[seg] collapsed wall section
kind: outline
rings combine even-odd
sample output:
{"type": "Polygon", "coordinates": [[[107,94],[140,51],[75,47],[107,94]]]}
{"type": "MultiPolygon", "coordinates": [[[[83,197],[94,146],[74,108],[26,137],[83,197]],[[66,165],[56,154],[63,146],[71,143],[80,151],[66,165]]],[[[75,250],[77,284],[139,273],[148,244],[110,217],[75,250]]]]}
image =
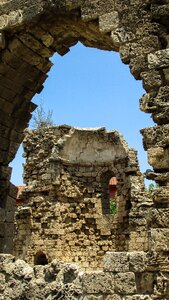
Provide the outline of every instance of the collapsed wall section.
{"type": "Polygon", "coordinates": [[[140,203],[148,201],[144,193],[143,178],[139,170],[135,151],[129,148],[120,134],[116,131],[106,132],[104,128],[96,129],[80,129],[67,126],[58,126],[27,132],[24,142],[26,161],[24,175],[26,186],[23,193],[25,199],[23,207],[19,207],[16,217],[17,229],[15,240],[15,255],[32,264],[36,262],[35,255],[45,254],[48,262],[57,257],[61,261],[78,263],[84,269],[90,270],[102,268],[104,254],[108,251],[112,251],[143,250],[147,250],[148,245],[147,240],[146,223],[144,216],[140,216],[140,224],[142,219],[142,227],[138,226],[136,218],[134,212],[140,203]],[[117,190],[112,199],[109,189],[112,176],[117,182],[117,190]],[[133,210],[132,236],[130,240],[129,214],[133,210]],[[137,187],[137,195],[135,189],[137,187]]]}

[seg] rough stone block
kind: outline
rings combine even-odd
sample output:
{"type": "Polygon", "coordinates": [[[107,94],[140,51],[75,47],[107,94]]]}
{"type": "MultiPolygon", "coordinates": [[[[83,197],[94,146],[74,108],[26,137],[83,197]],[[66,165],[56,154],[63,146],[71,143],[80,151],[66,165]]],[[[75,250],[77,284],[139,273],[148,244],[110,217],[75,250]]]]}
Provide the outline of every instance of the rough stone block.
{"type": "Polygon", "coordinates": [[[150,70],[151,69],[160,69],[164,68],[169,67],[169,49],[163,49],[165,50],[161,50],[154,52],[156,53],[150,53],[148,56],[148,60],[150,70]]]}
{"type": "MultiPolygon", "coordinates": [[[[5,207],[6,210],[14,210],[16,206],[16,198],[15,198],[8,196],[5,207]]],[[[14,196],[16,195],[15,193],[14,196]]],[[[15,192],[15,189],[14,190],[15,192]]]]}
{"type": "Polygon", "coordinates": [[[5,285],[5,275],[0,273],[0,292],[3,292],[6,286],[5,285]]]}
{"type": "MultiPolygon", "coordinates": [[[[162,275],[163,272],[165,272],[169,273],[169,269],[168,256],[168,252],[159,252],[161,253],[157,255],[159,256],[153,261],[155,262],[153,266],[153,262],[152,265],[150,267],[150,271],[155,271],[160,270],[162,275]],[[152,270],[151,268],[152,266],[152,270]]],[[[151,261],[150,262],[151,264],[151,261]]]]}
{"type": "Polygon", "coordinates": [[[137,294],[139,295],[127,296],[126,295],[125,300],[152,300],[152,297],[149,295],[143,295],[137,294]]]}
{"type": "Polygon", "coordinates": [[[45,58],[48,57],[52,56],[53,55],[53,51],[46,47],[40,42],[35,38],[29,34],[24,34],[26,33],[19,35],[19,39],[28,47],[37,53],[41,56],[45,58]]]}
{"type": "Polygon", "coordinates": [[[40,39],[44,45],[48,48],[49,47],[54,43],[54,39],[50,33],[46,31],[39,27],[37,28],[36,26],[35,28],[31,28],[31,34],[37,38],[35,39],[37,39],[41,38],[40,39]]]}
{"type": "Polygon", "coordinates": [[[135,277],[134,273],[130,272],[126,272],[128,273],[119,273],[115,275],[115,292],[116,292],[123,295],[134,294],[136,291],[136,286],[135,277]]]}
{"type": "MultiPolygon", "coordinates": [[[[169,213],[169,208],[153,208],[150,212],[148,217],[152,228],[169,228],[169,217],[168,219],[169,213]]],[[[168,194],[167,192],[167,197],[165,198],[168,198],[168,194]]]]}
{"type": "MultiPolygon", "coordinates": [[[[124,12],[122,11],[126,12],[127,9],[129,4],[129,0],[122,0],[124,1],[119,0],[115,0],[115,8],[119,11],[120,11],[124,12]]],[[[131,3],[131,0],[130,1],[131,3]]]]}
{"type": "MultiPolygon", "coordinates": [[[[166,0],[162,0],[164,1],[160,1],[159,4],[157,1],[158,4],[152,4],[151,10],[153,18],[156,20],[158,20],[164,17],[167,17],[169,13],[169,8],[168,1],[166,0]],[[161,2],[162,5],[159,5],[160,3],[161,2]]],[[[156,3],[156,1],[154,2],[156,3]]]]}
{"type": "Polygon", "coordinates": [[[155,203],[169,203],[169,187],[167,186],[163,186],[165,187],[158,187],[153,189],[152,194],[152,198],[155,203]]]}
{"type": "Polygon", "coordinates": [[[147,237],[147,231],[145,230],[145,226],[140,228],[140,231],[134,231],[130,233],[130,240],[129,247],[129,251],[147,251],[148,249],[148,247],[147,242],[148,244],[147,237]]]}
{"type": "Polygon", "coordinates": [[[121,297],[118,295],[116,294],[112,294],[114,295],[109,295],[104,299],[107,300],[121,300],[121,297]]]}
{"type": "Polygon", "coordinates": [[[6,47],[6,43],[5,36],[4,32],[0,32],[0,48],[3,49],[6,47]]]}
{"type": "Polygon", "coordinates": [[[151,71],[143,72],[141,73],[141,77],[143,81],[143,86],[146,91],[151,91],[158,90],[159,88],[162,84],[163,83],[162,78],[162,73],[161,75],[160,71],[152,70],[151,71]]]}
{"type": "Polygon", "coordinates": [[[165,148],[165,149],[161,147],[154,147],[149,149],[148,150],[148,161],[151,166],[156,170],[160,170],[165,169],[163,170],[169,169],[169,148],[165,148]]]}
{"type": "Polygon", "coordinates": [[[161,107],[164,107],[162,106],[166,107],[168,103],[169,93],[169,86],[162,86],[159,90],[155,100],[157,104],[161,107]]]}
{"type": "Polygon", "coordinates": [[[144,149],[146,150],[153,147],[165,147],[169,145],[169,126],[167,123],[166,125],[150,127],[148,128],[142,129],[141,132],[143,136],[143,141],[144,149]]]}
{"type": "Polygon", "coordinates": [[[7,265],[6,264],[14,262],[15,259],[13,255],[9,254],[0,254],[0,267],[7,265]]]}
{"type": "Polygon", "coordinates": [[[129,262],[127,254],[127,252],[107,252],[104,258],[104,270],[110,272],[128,272],[129,270],[129,262]]]}
{"type": "Polygon", "coordinates": [[[6,210],[5,218],[6,222],[14,222],[14,218],[15,210],[8,210],[7,212],[6,210]]]}
{"type": "Polygon", "coordinates": [[[6,223],[5,226],[5,236],[8,237],[13,237],[14,233],[14,223],[6,223]]]}
{"type": "Polygon", "coordinates": [[[131,72],[135,78],[136,80],[140,80],[141,79],[140,74],[143,72],[147,71],[147,61],[145,56],[143,55],[141,55],[137,56],[139,55],[136,56],[132,58],[131,57],[130,64],[130,68],[131,72]]]}
{"type": "Polygon", "coordinates": [[[15,265],[15,269],[14,267],[13,274],[14,274],[19,278],[23,278],[29,280],[33,277],[33,268],[24,261],[19,259],[17,261],[16,259],[15,265]]]}
{"type": "Polygon", "coordinates": [[[30,64],[37,67],[36,68],[45,73],[46,73],[45,68],[46,66],[47,68],[48,60],[46,60],[37,54],[27,47],[18,39],[14,39],[9,45],[9,47],[10,51],[14,53],[15,55],[16,56],[22,59],[29,64],[30,64]]]}
{"type": "Polygon", "coordinates": [[[163,229],[159,228],[161,229],[151,229],[149,235],[149,249],[150,251],[163,252],[169,252],[169,229],[163,229]]]}
{"type": "Polygon", "coordinates": [[[131,58],[135,57],[135,52],[134,54],[133,48],[137,47],[137,44],[135,43],[130,42],[130,43],[125,44],[121,46],[120,47],[119,52],[120,50],[120,56],[123,63],[128,64],[130,63],[131,58]]]}
{"type": "Polygon", "coordinates": [[[111,12],[104,15],[100,16],[99,21],[99,28],[102,33],[106,33],[112,31],[114,31],[117,27],[118,29],[119,23],[119,19],[118,12],[114,11],[115,12],[111,12]]]}
{"type": "Polygon", "coordinates": [[[65,0],[66,6],[71,9],[79,8],[83,3],[83,0],[79,0],[73,1],[75,0],[65,0]]]}
{"type": "Polygon", "coordinates": [[[168,84],[169,82],[169,68],[165,68],[164,70],[163,68],[163,72],[165,79],[166,84],[168,84]]]}
{"type": "MultiPolygon", "coordinates": [[[[7,113],[11,113],[12,112],[14,107],[14,103],[10,103],[11,100],[14,96],[15,98],[16,92],[13,91],[6,88],[1,88],[4,90],[1,90],[1,95],[2,99],[6,99],[7,100],[6,103],[6,108],[4,109],[7,113]],[[9,109],[8,107],[9,105],[9,109]]],[[[5,104],[4,102],[4,104],[3,107],[5,104]]]]}
{"type": "Polygon", "coordinates": [[[131,42],[125,44],[120,47],[120,54],[121,58],[124,63],[130,63],[130,60],[138,56],[144,56],[148,54],[149,53],[153,52],[158,49],[158,41],[157,37],[146,37],[144,38],[138,42],[135,41],[131,42]]]}
{"type": "Polygon", "coordinates": [[[19,11],[11,11],[8,15],[6,14],[0,16],[0,30],[4,30],[6,28],[10,26],[15,26],[22,22],[23,21],[22,14],[21,10],[17,10],[19,11]]]}
{"type": "MultiPolygon", "coordinates": [[[[157,95],[153,93],[151,93],[143,95],[143,96],[140,101],[140,109],[145,112],[151,113],[151,112],[156,114],[163,113],[169,108],[168,102],[169,92],[169,87],[165,86],[160,88],[157,95]]],[[[156,120],[157,124],[160,124],[164,122],[165,125],[166,121],[162,118],[159,119],[159,115],[158,118],[156,116],[156,120]]],[[[167,118],[165,117],[167,121],[169,118],[169,117],[167,118]]],[[[154,115],[153,113],[153,117],[154,119],[154,115]]]]}
{"type": "Polygon", "coordinates": [[[147,113],[151,113],[156,112],[157,108],[156,102],[156,98],[150,93],[146,93],[148,94],[144,94],[140,99],[140,110],[147,113]]]}
{"type": "Polygon", "coordinates": [[[152,273],[150,272],[144,272],[142,273],[137,273],[136,276],[136,280],[137,292],[141,294],[151,294],[153,293],[154,283],[154,275],[152,271],[152,273]]]}
{"type": "Polygon", "coordinates": [[[103,296],[102,295],[98,296],[97,294],[97,296],[93,295],[88,295],[86,296],[82,299],[87,300],[103,300],[103,296]]]}
{"type": "Polygon", "coordinates": [[[85,1],[81,8],[82,19],[86,21],[87,21],[98,18],[99,16],[104,15],[113,11],[114,9],[114,0],[89,0],[85,1]]]}
{"type": "Polygon", "coordinates": [[[5,209],[1,208],[0,209],[0,222],[2,222],[2,224],[5,220],[5,209]]]}
{"type": "Polygon", "coordinates": [[[84,273],[82,277],[83,287],[85,292],[94,294],[101,293],[113,294],[114,292],[114,277],[112,274],[101,272],[93,272],[89,273],[84,273]]]}
{"type": "Polygon", "coordinates": [[[129,265],[130,271],[135,272],[143,272],[145,270],[147,261],[146,254],[145,252],[141,251],[142,252],[137,251],[135,252],[130,252],[128,253],[129,257],[129,265]]]}
{"type": "MultiPolygon", "coordinates": [[[[24,61],[20,59],[22,58],[16,57],[16,56],[11,54],[11,53],[7,48],[2,54],[1,58],[3,63],[4,63],[8,64],[11,68],[15,68],[18,69],[21,64],[24,61]]],[[[15,89],[14,89],[13,88],[12,82],[11,80],[11,85],[8,83],[10,82],[9,79],[5,78],[5,81],[2,82],[4,87],[9,88],[10,85],[10,89],[14,90],[15,90],[15,92],[17,92],[19,90],[21,90],[21,86],[20,88],[19,86],[17,90],[17,84],[15,87],[15,89]]],[[[15,83],[16,84],[16,81],[15,83]]]]}

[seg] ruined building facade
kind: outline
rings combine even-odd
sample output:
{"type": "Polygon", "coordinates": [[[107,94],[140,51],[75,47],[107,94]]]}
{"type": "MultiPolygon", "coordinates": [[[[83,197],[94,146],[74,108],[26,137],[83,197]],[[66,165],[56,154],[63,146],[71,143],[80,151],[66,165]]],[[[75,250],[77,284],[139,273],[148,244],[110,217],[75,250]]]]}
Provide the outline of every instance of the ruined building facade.
{"type": "MultiPolygon", "coordinates": [[[[168,155],[169,149],[169,117],[168,110],[169,78],[168,21],[169,5],[168,0],[45,0],[32,1],[28,0],[3,0],[0,4],[0,164],[0,252],[5,253],[13,253],[14,219],[15,201],[17,190],[10,182],[11,169],[9,166],[23,138],[23,131],[27,126],[32,113],[36,106],[30,101],[34,95],[42,90],[43,84],[52,65],[49,58],[56,52],[63,56],[79,41],[87,46],[105,50],[118,51],[123,62],[129,65],[132,75],[138,80],[142,80],[144,88],[146,92],[140,100],[140,109],[146,113],[150,113],[156,125],[142,130],[144,148],[148,153],[148,160],[153,169],[147,172],[147,178],[155,180],[160,186],[152,192],[148,210],[147,198],[141,188],[132,183],[129,193],[131,207],[125,205],[124,220],[124,233],[117,225],[115,234],[126,235],[124,243],[115,248],[108,259],[110,266],[105,266],[105,272],[97,275],[84,275],[83,279],[74,271],[73,279],[83,283],[81,293],[76,293],[75,298],[98,299],[111,299],[109,286],[114,293],[113,299],[137,300],[142,299],[168,299],[168,278],[169,266],[168,262],[169,242],[168,204],[169,194],[168,184],[169,180],[169,164],[168,155]],[[144,248],[133,249],[132,238],[140,241],[139,232],[145,239],[144,248]],[[103,284],[103,289],[98,288],[93,284],[100,280],[103,284]],[[144,290],[148,278],[150,279],[151,287],[144,290]],[[140,249],[145,251],[131,255],[131,251],[140,249]],[[127,288],[125,283],[130,277],[132,285],[127,288]],[[118,268],[114,268],[114,261],[122,262],[118,268]],[[134,205],[134,197],[138,199],[139,205],[134,205]],[[147,211],[148,215],[143,218],[140,216],[147,211]],[[128,215],[129,224],[125,223],[128,215]],[[90,289],[89,282],[93,283],[90,289]]],[[[38,272],[38,267],[29,269],[30,273],[24,273],[26,266],[19,263],[14,263],[12,257],[1,255],[1,282],[5,282],[0,289],[4,299],[12,299],[10,295],[11,286],[10,279],[15,273],[15,286],[20,286],[17,299],[22,296],[27,286],[27,297],[31,298],[31,284],[38,286],[36,281],[37,277],[42,275],[44,281],[49,284],[44,297],[49,293],[49,299],[60,296],[52,296],[53,278],[49,276],[50,272],[60,273],[56,264],[44,268],[42,273],[38,272]],[[18,278],[28,278],[18,283],[18,278]],[[5,263],[11,268],[6,269],[5,263]],[[3,290],[6,285],[9,289],[3,290]]],[[[128,178],[136,175],[124,172],[123,176],[119,179],[117,174],[119,189],[121,182],[127,184],[128,178]]],[[[56,196],[60,198],[64,191],[57,195],[57,184],[51,193],[53,201],[56,196]]],[[[66,273],[62,272],[62,280],[70,283],[69,271],[66,273]]],[[[22,252],[18,242],[17,254],[27,255],[22,252]]],[[[61,169],[70,168],[61,160],[61,169]]],[[[31,260],[32,255],[30,250],[26,259],[31,260]]],[[[87,198],[92,198],[92,193],[87,192],[87,198]]],[[[94,227],[91,220],[89,231],[94,227]]],[[[48,201],[46,191],[43,197],[48,201]]],[[[76,186],[76,177],[72,186],[76,186]]],[[[49,228],[42,228],[47,233],[49,228]]],[[[33,238],[26,244],[33,243],[33,238]]],[[[23,235],[19,232],[18,239],[23,235]]],[[[36,298],[40,297],[37,290],[36,298]]],[[[22,248],[26,250],[24,242],[22,248]]],[[[35,244],[33,249],[39,248],[35,244]]],[[[82,167],[84,174],[87,171],[82,167]]],[[[69,195],[64,195],[66,200],[69,195]]],[[[120,195],[118,190],[116,195],[120,195]]],[[[73,176],[77,177],[75,172],[73,176]]],[[[105,247],[102,252],[106,251],[105,247]]]]}
{"type": "Polygon", "coordinates": [[[107,251],[126,251],[131,250],[148,251],[147,226],[144,213],[140,212],[140,223],[134,213],[138,214],[140,205],[147,208],[152,202],[145,194],[142,174],[139,170],[135,151],[129,147],[117,131],[106,132],[104,128],[90,130],[73,128],[68,126],[60,126],[27,132],[24,145],[26,160],[24,178],[26,185],[23,195],[23,205],[19,207],[16,218],[17,228],[15,239],[15,255],[32,264],[36,263],[37,258],[43,253],[49,262],[56,258],[62,261],[78,263],[85,270],[95,270],[103,268],[103,257],[107,251]],[[109,190],[109,183],[112,178],[117,178],[117,191],[112,199],[109,190]],[[131,233],[129,227],[130,217],[133,223],[131,233]],[[117,211],[111,211],[111,200],[117,211]]]}
{"type": "Polygon", "coordinates": [[[18,205],[15,221],[14,257],[9,255],[1,256],[2,273],[4,281],[3,292],[4,299],[11,299],[10,287],[11,281],[16,287],[15,299],[21,298],[31,299],[35,294],[37,299],[58,299],[87,299],[140,300],[169,299],[168,268],[167,233],[161,230],[161,222],[168,223],[168,213],[164,214],[164,209],[156,209],[152,200],[152,192],[146,190],[144,186],[143,177],[139,169],[135,150],[128,147],[122,136],[116,131],[107,131],[103,128],[93,129],[83,129],[62,125],[62,126],[43,128],[35,130],[27,130],[23,143],[26,160],[24,168],[24,180],[26,185],[20,196],[21,201],[18,205]],[[111,210],[113,203],[115,210],[111,210]]]}

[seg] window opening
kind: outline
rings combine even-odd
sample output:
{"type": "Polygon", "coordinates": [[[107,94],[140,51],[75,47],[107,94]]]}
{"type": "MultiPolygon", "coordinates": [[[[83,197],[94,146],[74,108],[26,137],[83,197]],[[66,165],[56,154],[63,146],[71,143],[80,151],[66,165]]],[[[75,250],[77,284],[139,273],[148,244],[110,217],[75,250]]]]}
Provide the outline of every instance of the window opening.
{"type": "Polygon", "coordinates": [[[117,189],[117,178],[112,174],[113,173],[109,171],[107,172],[102,174],[101,178],[102,192],[102,213],[105,214],[115,214],[117,211],[116,197],[117,189]]]}
{"type": "Polygon", "coordinates": [[[109,192],[109,196],[111,199],[115,198],[117,190],[117,178],[116,177],[112,177],[109,181],[109,186],[108,184],[109,192]]]}
{"type": "Polygon", "coordinates": [[[113,215],[117,213],[117,200],[116,196],[117,192],[117,179],[116,177],[112,177],[109,181],[109,186],[108,184],[109,192],[109,199],[110,203],[109,204],[110,210],[110,214],[114,214],[113,215]]]}

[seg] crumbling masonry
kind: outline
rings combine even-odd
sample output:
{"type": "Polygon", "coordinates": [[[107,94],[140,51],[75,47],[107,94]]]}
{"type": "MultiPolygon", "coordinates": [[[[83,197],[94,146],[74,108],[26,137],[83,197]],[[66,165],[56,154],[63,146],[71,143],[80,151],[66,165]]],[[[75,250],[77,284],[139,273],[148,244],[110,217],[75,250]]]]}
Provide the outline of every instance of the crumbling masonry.
{"type": "MultiPolygon", "coordinates": [[[[60,0],[39,0],[35,1],[27,0],[2,0],[0,6],[0,106],[0,140],[1,185],[0,212],[0,252],[5,253],[13,253],[14,217],[16,190],[10,182],[11,169],[7,166],[12,161],[23,138],[23,131],[27,125],[35,106],[31,101],[34,94],[41,91],[48,72],[52,65],[49,59],[55,51],[62,55],[66,54],[71,46],[75,45],[79,41],[85,45],[105,50],[119,51],[123,63],[129,64],[131,72],[136,79],[141,79],[146,92],[140,100],[140,109],[147,113],[151,113],[156,126],[142,130],[144,147],[148,152],[148,160],[153,169],[147,172],[147,178],[155,180],[160,185],[151,195],[151,199],[146,195],[141,183],[141,175],[137,174],[138,185],[131,188],[127,195],[131,206],[125,207],[124,223],[121,221],[125,239],[124,243],[121,242],[122,230],[118,224],[116,230],[120,243],[113,247],[109,248],[104,260],[104,271],[81,274],[75,267],[52,262],[49,265],[30,267],[18,259],[15,264],[13,257],[7,254],[1,254],[0,277],[0,292],[3,299],[46,299],[70,299],[117,299],[137,300],[142,299],[169,299],[169,265],[168,261],[169,243],[168,201],[169,197],[169,162],[168,158],[169,146],[169,115],[168,111],[169,77],[169,62],[168,37],[169,23],[168,19],[169,9],[169,0],[60,0]],[[134,249],[134,239],[139,240],[142,233],[145,239],[143,244],[134,249]],[[16,293],[12,294],[11,284],[16,293]]],[[[32,256],[31,249],[24,244],[22,251],[18,242],[16,246],[17,254],[30,261],[32,256]]],[[[130,184],[129,178],[135,177],[136,173],[127,173],[123,172],[125,179],[124,184],[130,184]]],[[[61,168],[71,168],[61,160],[61,168]]],[[[49,257],[49,263],[53,256],[52,252],[49,257]]],[[[102,255],[106,249],[103,244],[102,255]]],[[[51,202],[55,196],[51,193],[51,202]]],[[[101,240],[110,241],[110,237],[101,240]]],[[[32,239],[31,244],[37,249],[32,239]]],[[[96,134],[103,135],[101,130],[96,134]]],[[[117,179],[121,182],[117,171],[117,179]]],[[[100,261],[97,267],[102,267],[100,261]]],[[[44,194],[45,199],[50,195],[44,194]]],[[[130,161],[129,156],[125,163],[130,161]]],[[[93,268],[96,266],[94,261],[93,268]]]]}
{"type": "Polygon", "coordinates": [[[152,202],[144,193],[143,177],[139,171],[135,151],[128,148],[126,143],[116,131],[106,132],[104,128],[93,130],[85,130],[72,128],[68,126],[60,126],[34,131],[28,131],[24,143],[26,160],[24,178],[26,185],[23,195],[24,202],[17,212],[17,231],[15,239],[15,255],[32,264],[36,263],[36,256],[41,252],[46,255],[47,261],[51,261],[56,258],[63,261],[79,263],[82,268],[88,270],[102,269],[104,254],[108,251],[148,250],[147,226],[144,217],[144,212],[140,212],[139,229],[136,223],[134,212],[139,212],[139,206],[149,207],[152,202]],[[117,213],[113,215],[110,210],[110,198],[108,189],[109,181],[113,176],[117,178],[118,184],[117,195],[115,199],[117,207],[117,213]],[[129,212],[133,225],[131,236],[129,230],[129,212]]]}

